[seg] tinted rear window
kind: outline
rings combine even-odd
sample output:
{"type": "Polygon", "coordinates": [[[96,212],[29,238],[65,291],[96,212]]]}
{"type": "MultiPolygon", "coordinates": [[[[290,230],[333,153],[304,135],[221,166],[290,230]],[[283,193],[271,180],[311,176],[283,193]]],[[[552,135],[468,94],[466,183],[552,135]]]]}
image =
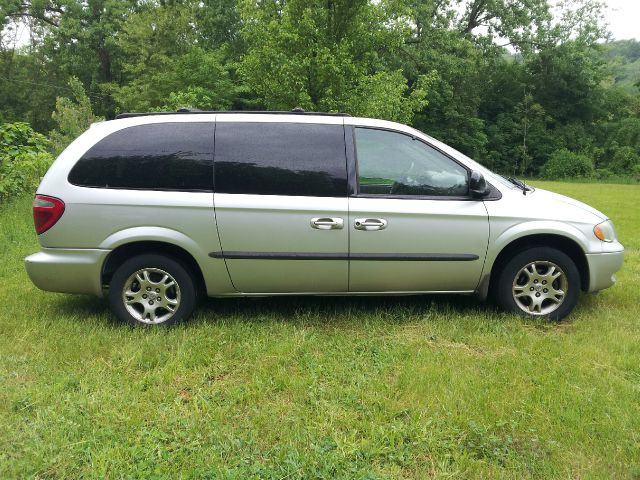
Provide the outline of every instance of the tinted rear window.
{"type": "Polygon", "coordinates": [[[69,182],[80,186],[110,188],[190,191],[212,191],[213,177],[213,123],[159,123],[131,127],[115,132],[97,143],[79,160],[69,174],[69,182]]]}
{"type": "Polygon", "coordinates": [[[339,197],[347,195],[347,175],[343,125],[280,123],[240,123],[219,121],[216,126],[215,181],[216,192],[224,193],[339,197]]]}

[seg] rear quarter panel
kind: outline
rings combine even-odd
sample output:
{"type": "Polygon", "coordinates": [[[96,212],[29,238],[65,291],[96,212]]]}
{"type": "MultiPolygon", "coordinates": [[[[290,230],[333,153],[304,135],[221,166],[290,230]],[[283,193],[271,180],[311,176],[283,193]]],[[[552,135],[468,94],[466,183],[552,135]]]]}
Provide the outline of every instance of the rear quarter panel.
{"type": "Polygon", "coordinates": [[[202,271],[208,294],[221,294],[235,292],[229,280],[224,261],[208,257],[208,252],[221,249],[216,227],[212,192],[153,191],[80,187],[70,184],[67,179],[70,170],[84,153],[96,143],[113,132],[132,126],[151,123],[193,121],[212,122],[216,119],[211,115],[197,115],[181,116],[172,116],[132,118],[96,124],[72,143],[56,160],[43,179],[37,193],[57,197],[65,201],[65,213],[53,227],[37,238],[44,248],[62,248],[113,249],[119,246],[137,241],[161,241],[181,247],[192,255],[202,271]]]}

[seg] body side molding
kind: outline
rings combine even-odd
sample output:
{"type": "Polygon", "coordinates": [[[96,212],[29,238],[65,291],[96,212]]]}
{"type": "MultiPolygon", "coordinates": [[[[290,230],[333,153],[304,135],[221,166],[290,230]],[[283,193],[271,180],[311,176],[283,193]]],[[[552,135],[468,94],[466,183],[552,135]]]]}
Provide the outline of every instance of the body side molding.
{"type": "Polygon", "coordinates": [[[471,254],[437,253],[426,254],[420,253],[401,253],[393,254],[363,253],[358,254],[336,253],[296,252],[270,252],[217,251],[208,253],[211,258],[238,259],[256,259],[279,260],[367,260],[390,261],[474,261],[479,259],[479,255],[471,254]]]}

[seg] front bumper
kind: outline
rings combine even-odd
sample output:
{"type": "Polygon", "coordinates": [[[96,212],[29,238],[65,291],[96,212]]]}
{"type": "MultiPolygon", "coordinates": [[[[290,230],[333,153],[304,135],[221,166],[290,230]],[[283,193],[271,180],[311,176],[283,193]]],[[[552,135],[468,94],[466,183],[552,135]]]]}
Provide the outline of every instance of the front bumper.
{"type": "Polygon", "coordinates": [[[43,248],[41,252],[36,253],[25,258],[25,267],[32,282],[39,288],[43,290],[56,292],[97,295],[102,298],[101,272],[104,261],[111,250],[81,249],[43,248]]]}
{"type": "Polygon", "coordinates": [[[614,274],[619,271],[623,263],[624,254],[624,250],[591,254],[586,254],[587,261],[589,269],[589,285],[588,292],[592,293],[604,289],[608,288],[615,284],[616,280],[614,274]]]}

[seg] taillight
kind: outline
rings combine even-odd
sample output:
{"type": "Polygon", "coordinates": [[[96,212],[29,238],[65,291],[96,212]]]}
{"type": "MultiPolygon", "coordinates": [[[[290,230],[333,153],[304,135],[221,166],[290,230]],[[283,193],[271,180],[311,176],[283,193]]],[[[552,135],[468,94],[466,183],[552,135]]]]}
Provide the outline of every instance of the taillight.
{"type": "Polygon", "coordinates": [[[33,212],[35,227],[37,234],[41,234],[45,232],[56,224],[63,214],[65,209],[65,205],[63,201],[57,198],[43,195],[36,195],[33,202],[33,212]]]}

